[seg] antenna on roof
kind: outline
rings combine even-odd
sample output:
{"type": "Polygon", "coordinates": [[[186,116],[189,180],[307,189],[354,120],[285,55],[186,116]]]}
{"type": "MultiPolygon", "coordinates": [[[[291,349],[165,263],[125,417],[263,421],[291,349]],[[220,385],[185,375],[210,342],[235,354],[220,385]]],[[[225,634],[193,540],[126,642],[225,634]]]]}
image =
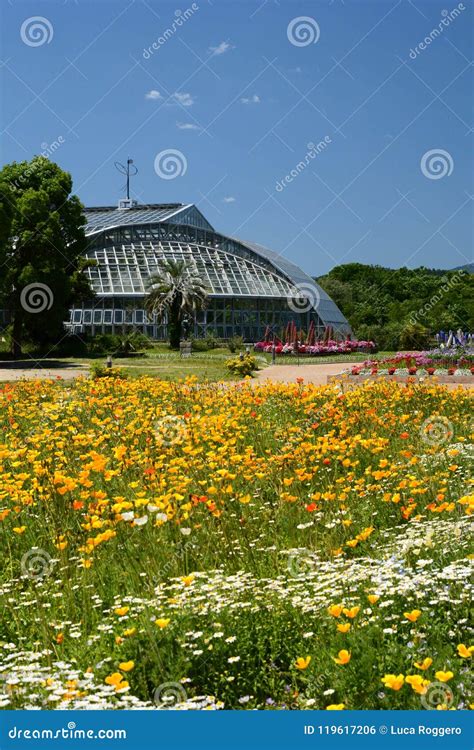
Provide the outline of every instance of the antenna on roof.
{"type": "Polygon", "coordinates": [[[127,180],[126,183],[126,195],[128,202],[130,199],[130,177],[134,176],[138,173],[138,169],[136,167],[133,163],[133,160],[129,158],[126,166],[117,161],[114,164],[115,168],[122,174],[126,175],[127,180]]]}

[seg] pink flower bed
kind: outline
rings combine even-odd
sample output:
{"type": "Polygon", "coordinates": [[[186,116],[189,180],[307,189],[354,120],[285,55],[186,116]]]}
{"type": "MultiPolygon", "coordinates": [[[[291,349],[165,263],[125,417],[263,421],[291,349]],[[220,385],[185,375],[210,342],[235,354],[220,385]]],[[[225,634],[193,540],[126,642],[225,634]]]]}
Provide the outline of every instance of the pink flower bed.
{"type": "MultiPolygon", "coordinates": [[[[371,341],[353,341],[351,340],[341,341],[330,340],[326,342],[318,342],[313,345],[300,344],[296,347],[294,343],[284,343],[278,342],[275,346],[275,352],[279,355],[295,355],[322,356],[336,354],[349,354],[355,352],[370,352],[375,350],[375,343],[371,341]]],[[[254,345],[255,350],[267,353],[271,353],[274,345],[270,342],[259,342],[254,345]]]]}

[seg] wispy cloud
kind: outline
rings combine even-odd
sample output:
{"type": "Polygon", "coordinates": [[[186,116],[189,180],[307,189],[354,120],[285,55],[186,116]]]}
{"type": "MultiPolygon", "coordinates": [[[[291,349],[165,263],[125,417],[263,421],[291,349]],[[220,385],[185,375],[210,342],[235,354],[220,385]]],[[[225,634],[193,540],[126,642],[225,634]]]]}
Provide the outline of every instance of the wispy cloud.
{"type": "Polygon", "coordinates": [[[216,55],[221,55],[234,48],[231,44],[226,41],[222,41],[219,45],[215,46],[211,46],[208,51],[209,51],[209,54],[216,55]]]}
{"type": "Polygon", "coordinates": [[[223,202],[226,203],[232,203],[236,201],[236,198],[232,196],[227,196],[223,198],[223,202]]]}
{"type": "Polygon", "coordinates": [[[261,103],[261,99],[260,98],[257,94],[254,94],[250,97],[243,97],[239,100],[243,104],[257,104],[261,103]]]}
{"type": "Polygon", "coordinates": [[[180,104],[181,106],[188,107],[192,106],[194,103],[194,99],[191,94],[183,92],[176,92],[171,95],[171,100],[166,103],[171,104],[180,104]]]}
{"type": "Polygon", "coordinates": [[[163,98],[158,90],[150,90],[145,96],[146,99],[157,100],[163,98]]]}
{"type": "Polygon", "coordinates": [[[183,130],[191,130],[195,131],[197,130],[201,130],[201,129],[198,125],[191,123],[186,123],[176,122],[178,129],[183,130]]]}

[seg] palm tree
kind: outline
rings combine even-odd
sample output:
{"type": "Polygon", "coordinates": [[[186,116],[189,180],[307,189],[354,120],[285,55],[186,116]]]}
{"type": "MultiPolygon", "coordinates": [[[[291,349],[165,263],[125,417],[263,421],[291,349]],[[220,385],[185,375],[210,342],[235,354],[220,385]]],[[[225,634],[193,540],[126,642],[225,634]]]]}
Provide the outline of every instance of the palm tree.
{"type": "Polygon", "coordinates": [[[162,265],[159,272],[151,277],[145,304],[145,308],[148,314],[152,315],[157,314],[161,319],[166,314],[168,319],[170,348],[179,349],[183,320],[187,314],[194,315],[205,307],[208,294],[207,290],[201,278],[191,271],[187,270],[185,261],[166,260],[162,265]]]}

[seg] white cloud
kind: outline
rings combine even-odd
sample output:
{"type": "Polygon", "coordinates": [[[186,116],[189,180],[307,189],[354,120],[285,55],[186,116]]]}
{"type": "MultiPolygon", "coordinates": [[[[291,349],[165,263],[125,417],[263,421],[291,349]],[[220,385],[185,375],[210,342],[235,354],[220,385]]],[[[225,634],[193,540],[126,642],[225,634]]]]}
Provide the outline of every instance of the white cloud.
{"type": "Polygon", "coordinates": [[[146,99],[150,99],[155,100],[161,99],[162,97],[159,91],[155,90],[150,90],[145,96],[146,99]]]}
{"type": "Polygon", "coordinates": [[[240,103],[247,104],[252,103],[257,104],[261,103],[261,101],[260,97],[256,94],[255,94],[250,97],[244,97],[240,99],[240,103]]]}
{"type": "Polygon", "coordinates": [[[209,49],[209,53],[213,55],[221,55],[233,48],[233,46],[229,43],[225,41],[223,41],[218,46],[212,47],[212,45],[209,49]]]}
{"type": "Polygon", "coordinates": [[[228,203],[232,203],[236,201],[236,198],[232,196],[228,196],[223,198],[223,202],[228,203]]]}
{"type": "Polygon", "coordinates": [[[185,123],[177,122],[176,124],[179,130],[202,130],[199,126],[192,123],[185,123]]]}
{"type": "Polygon", "coordinates": [[[172,94],[172,96],[176,103],[181,105],[185,107],[189,107],[194,104],[194,100],[191,94],[182,92],[176,92],[172,94]]]}

